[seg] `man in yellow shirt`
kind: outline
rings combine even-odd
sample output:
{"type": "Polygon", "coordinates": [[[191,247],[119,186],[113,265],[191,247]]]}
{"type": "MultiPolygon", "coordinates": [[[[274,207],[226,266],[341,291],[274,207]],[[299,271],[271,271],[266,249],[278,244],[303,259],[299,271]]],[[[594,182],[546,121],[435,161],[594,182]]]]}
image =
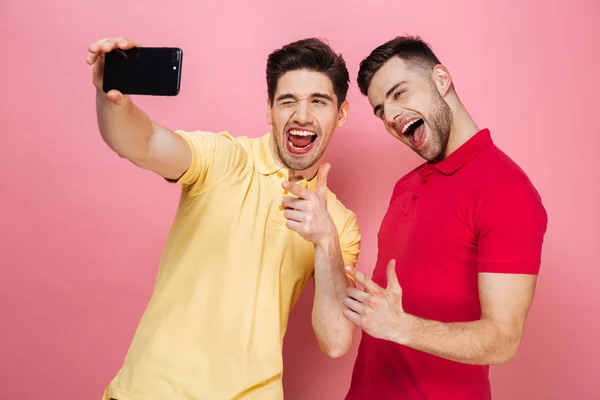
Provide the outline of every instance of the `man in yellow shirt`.
{"type": "Polygon", "coordinates": [[[179,207],[164,250],[153,295],[141,320],[122,367],[105,391],[104,399],[130,400],[227,399],[282,400],[282,343],[290,310],[307,281],[314,278],[315,288],[312,323],[322,350],[331,357],[338,357],[349,351],[355,326],[343,316],[343,301],[348,286],[354,284],[345,276],[344,265],[355,265],[359,253],[360,236],[355,216],[326,187],[328,167],[319,163],[335,129],[343,125],[348,115],[347,94],[349,79],[344,60],[318,39],[307,39],[289,44],[271,54],[267,62],[268,116],[271,132],[258,138],[234,137],[226,133],[172,131],[155,123],[126,96],[116,91],[102,93],[103,55],[114,49],[127,49],[139,45],[128,38],[107,38],[89,45],[87,61],[93,68],[99,130],[107,145],[120,156],[182,187],[179,207]]]}

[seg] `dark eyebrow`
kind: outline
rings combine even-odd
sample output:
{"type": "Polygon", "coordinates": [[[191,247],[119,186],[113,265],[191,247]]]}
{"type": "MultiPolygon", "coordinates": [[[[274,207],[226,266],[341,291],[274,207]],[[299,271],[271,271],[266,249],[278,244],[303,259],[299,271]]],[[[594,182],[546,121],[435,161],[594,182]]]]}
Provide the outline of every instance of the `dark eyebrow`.
{"type": "Polygon", "coordinates": [[[330,95],[323,93],[314,93],[310,96],[314,98],[319,98],[327,100],[333,102],[334,100],[330,95]]]}
{"type": "MultiPolygon", "coordinates": [[[[408,82],[404,80],[392,86],[386,93],[386,99],[390,97],[397,88],[402,85],[407,83],[408,82]]],[[[376,116],[383,106],[384,105],[380,104],[376,106],[373,111],[376,116]]]]}
{"type": "Polygon", "coordinates": [[[283,94],[277,97],[276,101],[282,101],[280,100],[291,99],[296,100],[296,98],[293,94],[285,93],[287,94],[283,94]]]}
{"type": "MultiPolygon", "coordinates": [[[[316,92],[310,95],[310,97],[315,98],[319,98],[333,102],[335,100],[329,95],[324,93],[320,93],[316,92]]],[[[288,93],[286,93],[277,97],[276,101],[279,101],[287,99],[297,100],[296,96],[292,94],[288,93]]]]}

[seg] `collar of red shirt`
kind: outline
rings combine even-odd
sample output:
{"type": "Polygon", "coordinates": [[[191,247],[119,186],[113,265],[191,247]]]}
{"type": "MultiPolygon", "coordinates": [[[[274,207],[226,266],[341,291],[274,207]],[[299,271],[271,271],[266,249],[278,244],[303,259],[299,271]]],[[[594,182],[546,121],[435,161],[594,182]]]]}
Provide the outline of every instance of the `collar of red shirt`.
{"type": "Polygon", "coordinates": [[[488,145],[492,143],[491,135],[489,129],[482,129],[456,150],[445,159],[433,165],[440,172],[445,175],[451,175],[469,162],[488,145]]]}

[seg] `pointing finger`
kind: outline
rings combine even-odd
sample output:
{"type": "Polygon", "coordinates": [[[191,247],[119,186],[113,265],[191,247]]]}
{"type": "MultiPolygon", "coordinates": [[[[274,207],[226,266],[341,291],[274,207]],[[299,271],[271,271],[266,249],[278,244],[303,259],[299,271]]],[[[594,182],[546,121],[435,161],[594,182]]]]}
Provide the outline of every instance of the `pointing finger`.
{"type": "Polygon", "coordinates": [[[293,182],[284,182],[282,185],[283,188],[296,196],[301,199],[308,200],[313,196],[313,192],[293,182]]]}

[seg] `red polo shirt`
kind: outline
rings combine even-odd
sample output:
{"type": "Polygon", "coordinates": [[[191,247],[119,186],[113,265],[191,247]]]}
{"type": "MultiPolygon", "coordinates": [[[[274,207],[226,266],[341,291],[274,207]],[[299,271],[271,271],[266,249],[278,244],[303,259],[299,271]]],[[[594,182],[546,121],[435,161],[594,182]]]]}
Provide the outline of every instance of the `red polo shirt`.
{"type": "MultiPolygon", "coordinates": [[[[378,258],[372,280],[383,287],[387,287],[386,268],[390,259],[396,259],[397,276],[403,291],[403,306],[406,312],[419,317],[445,322],[474,321],[480,318],[477,273],[538,274],[543,237],[546,229],[547,216],[538,194],[526,175],[512,160],[493,144],[489,131],[485,128],[444,160],[436,164],[423,164],[397,182],[378,234],[378,258]]],[[[388,341],[376,339],[363,332],[347,400],[397,400],[478,400],[492,398],[487,366],[467,365],[447,360],[388,341]]]]}

